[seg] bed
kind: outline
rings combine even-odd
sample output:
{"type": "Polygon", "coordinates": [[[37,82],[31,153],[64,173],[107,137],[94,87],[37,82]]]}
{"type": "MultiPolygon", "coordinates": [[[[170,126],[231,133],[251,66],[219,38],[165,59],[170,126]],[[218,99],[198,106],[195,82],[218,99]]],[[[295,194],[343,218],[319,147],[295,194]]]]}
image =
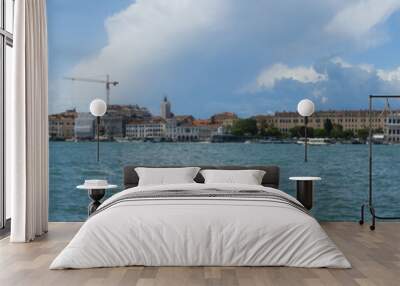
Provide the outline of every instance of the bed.
{"type": "Polygon", "coordinates": [[[194,178],[195,183],[145,186],[138,186],[139,178],[134,166],[128,166],[123,169],[125,190],[108,198],[84,224],[72,240],[50,265],[50,269],[109,267],[140,265],[149,266],[272,266],[350,268],[350,264],[319,224],[298,201],[291,196],[279,190],[279,166],[252,166],[248,167],[234,166],[217,167],[213,166],[201,166],[202,169],[228,169],[232,170],[251,169],[264,170],[265,174],[262,178],[261,185],[227,184],[205,184],[204,179],[200,173],[194,178]]]}

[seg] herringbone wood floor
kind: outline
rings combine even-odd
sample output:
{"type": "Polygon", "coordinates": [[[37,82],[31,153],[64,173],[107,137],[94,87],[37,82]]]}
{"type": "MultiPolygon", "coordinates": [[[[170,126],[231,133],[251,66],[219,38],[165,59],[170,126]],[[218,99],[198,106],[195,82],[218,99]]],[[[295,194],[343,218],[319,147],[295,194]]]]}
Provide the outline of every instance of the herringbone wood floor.
{"type": "Polygon", "coordinates": [[[351,262],[354,268],[348,270],[332,269],[308,269],[281,267],[132,267],[77,270],[67,270],[49,271],[48,267],[53,258],[59,253],[80,227],[82,223],[50,223],[50,229],[47,235],[32,243],[26,244],[10,244],[7,238],[0,241],[0,285],[5,286],[30,285],[52,285],[57,286],[66,285],[70,286],[79,285],[165,285],[169,286],[188,285],[257,285],[350,285],[400,285],[400,223],[379,223],[375,232],[369,231],[368,226],[360,226],[355,223],[340,222],[338,223],[322,223],[324,228],[351,262]]]}

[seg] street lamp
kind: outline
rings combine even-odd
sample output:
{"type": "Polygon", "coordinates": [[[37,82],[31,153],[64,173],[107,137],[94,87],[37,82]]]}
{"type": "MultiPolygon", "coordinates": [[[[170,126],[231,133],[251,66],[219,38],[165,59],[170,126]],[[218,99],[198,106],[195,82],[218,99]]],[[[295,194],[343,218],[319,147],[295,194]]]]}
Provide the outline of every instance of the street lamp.
{"type": "Polygon", "coordinates": [[[99,99],[94,99],[90,104],[90,113],[97,118],[96,123],[97,143],[97,162],[99,162],[99,135],[100,117],[102,116],[106,113],[107,109],[107,105],[106,104],[103,100],[99,99]]]}
{"type": "Polygon", "coordinates": [[[300,101],[297,106],[297,110],[300,115],[304,117],[305,129],[305,154],[304,161],[307,162],[307,140],[308,142],[307,135],[307,129],[308,117],[312,115],[313,114],[315,109],[314,104],[311,100],[307,99],[304,99],[300,101]]]}

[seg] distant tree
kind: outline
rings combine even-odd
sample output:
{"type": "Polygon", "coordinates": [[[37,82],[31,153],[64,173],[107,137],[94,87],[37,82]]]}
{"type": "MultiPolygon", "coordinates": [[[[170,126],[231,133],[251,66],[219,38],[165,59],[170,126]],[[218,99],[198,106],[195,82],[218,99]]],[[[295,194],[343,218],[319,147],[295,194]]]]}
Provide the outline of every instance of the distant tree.
{"type": "Polygon", "coordinates": [[[300,130],[300,126],[296,126],[290,129],[289,130],[289,136],[293,138],[294,137],[301,137],[300,130]]]}
{"type": "MultiPolygon", "coordinates": [[[[296,126],[290,129],[289,130],[289,136],[292,137],[305,137],[305,127],[303,126],[296,126]]],[[[307,127],[307,136],[310,137],[314,137],[314,129],[311,127],[307,127]]]]}
{"type": "Polygon", "coordinates": [[[327,136],[327,131],[325,129],[319,128],[318,129],[314,129],[314,136],[318,138],[323,138],[327,136]]]}
{"type": "Polygon", "coordinates": [[[231,134],[232,132],[231,133],[232,127],[231,125],[228,125],[224,126],[223,130],[224,128],[224,132],[228,133],[226,134],[231,134]]]}
{"type": "Polygon", "coordinates": [[[355,137],[355,136],[353,131],[351,130],[344,130],[343,133],[343,137],[341,138],[350,139],[355,137]]]}
{"type": "Polygon", "coordinates": [[[324,122],[324,130],[325,130],[327,135],[331,135],[330,134],[334,127],[331,120],[328,117],[324,122]]]}
{"type": "Polygon", "coordinates": [[[357,137],[361,140],[365,141],[368,138],[369,134],[369,130],[365,128],[361,129],[360,128],[357,132],[357,137]]]}
{"type": "Polygon", "coordinates": [[[264,137],[268,136],[267,133],[267,129],[265,128],[259,128],[258,130],[258,134],[260,137],[264,137]]]}
{"type": "Polygon", "coordinates": [[[337,129],[338,130],[343,131],[343,126],[339,124],[333,124],[333,129],[337,129]]]}
{"type": "Polygon", "coordinates": [[[344,138],[343,126],[339,124],[335,124],[334,123],[333,128],[330,133],[330,137],[335,138],[344,138]]]}
{"type": "Polygon", "coordinates": [[[342,138],[343,136],[343,132],[342,130],[334,129],[331,132],[330,137],[333,138],[342,138]]]}
{"type": "Polygon", "coordinates": [[[266,129],[266,136],[270,137],[281,138],[283,135],[279,129],[275,127],[270,127],[266,129]]]}
{"type": "MultiPolygon", "coordinates": [[[[310,138],[314,137],[314,128],[310,127],[307,127],[307,137],[311,137],[310,138]]],[[[303,137],[304,135],[305,137],[305,127],[301,127],[300,131],[303,137]]]]}
{"type": "Polygon", "coordinates": [[[232,134],[238,136],[242,136],[246,135],[249,136],[253,136],[257,134],[258,130],[257,126],[257,122],[256,120],[251,118],[246,118],[248,119],[240,119],[236,120],[232,126],[231,131],[232,134]]]}
{"type": "Polygon", "coordinates": [[[262,137],[268,136],[267,134],[267,130],[269,126],[268,125],[266,121],[267,120],[261,120],[258,124],[258,134],[262,137]]]}

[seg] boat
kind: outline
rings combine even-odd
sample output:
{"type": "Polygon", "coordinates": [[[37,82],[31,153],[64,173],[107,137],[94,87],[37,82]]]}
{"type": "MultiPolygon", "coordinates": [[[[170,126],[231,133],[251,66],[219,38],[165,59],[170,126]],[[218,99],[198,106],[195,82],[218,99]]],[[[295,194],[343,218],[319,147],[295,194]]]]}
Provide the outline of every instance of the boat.
{"type": "Polygon", "coordinates": [[[260,139],[262,140],[258,140],[257,143],[264,144],[290,144],[295,143],[297,142],[292,139],[260,139]]]}
{"type": "MultiPolygon", "coordinates": [[[[331,142],[326,138],[308,138],[307,140],[307,144],[310,145],[321,145],[319,146],[331,144],[331,142]]],[[[297,141],[297,144],[305,144],[305,140],[303,139],[297,141]]]]}
{"type": "Polygon", "coordinates": [[[119,143],[126,143],[131,141],[127,138],[125,137],[115,137],[114,140],[119,143]]]}

